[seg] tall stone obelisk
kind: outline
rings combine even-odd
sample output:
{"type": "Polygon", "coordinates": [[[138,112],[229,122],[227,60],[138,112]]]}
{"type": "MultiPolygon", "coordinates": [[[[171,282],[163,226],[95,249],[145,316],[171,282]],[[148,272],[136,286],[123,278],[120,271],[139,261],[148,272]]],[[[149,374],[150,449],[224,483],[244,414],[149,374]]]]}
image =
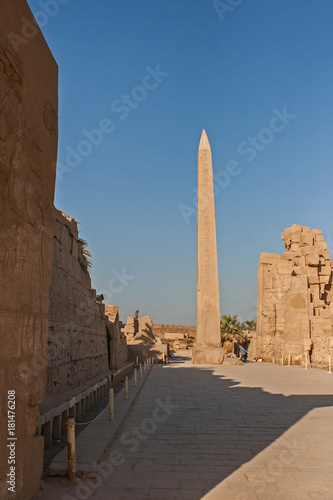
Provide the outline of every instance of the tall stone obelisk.
{"type": "Polygon", "coordinates": [[[198,151],[198,188],[197,211],[197,322],[196,343],[192,353],[192,361],[196,364],[222,364],[224,356],[224,352],[221,346],[219,289],[216,235],[215,212],[212,161],[211,148],[205,130],[203,130],[198,151]]]}

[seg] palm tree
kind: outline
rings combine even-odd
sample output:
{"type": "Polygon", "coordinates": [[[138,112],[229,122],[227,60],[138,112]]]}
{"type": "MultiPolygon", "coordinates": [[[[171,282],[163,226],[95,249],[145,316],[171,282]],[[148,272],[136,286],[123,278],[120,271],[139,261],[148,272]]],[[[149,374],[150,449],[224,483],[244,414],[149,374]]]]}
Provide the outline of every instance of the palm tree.
{"type": "Polygon", "coordinates": [[[237,318],[237,315],[232,316],[230,314],[226,315],[222,315],[220,324],[221,332],[221,338],[223,344],[228,341],[232,343],[232,353],[238,355],[238,349],[236,349],[236,344],[238,340],[244,341],[245,339],[241,331],[241,326],[237,318]]]}
{"type": "Polygon", "coordinates": [[[230,314],[221,316],[221,323],[220,321],[221,329],[221,337],[223,341],[229,341],[244,340],[244,336],[241,332],[241,326],[237,318],[237,315],[232,316],[230,314]]]}
{"type": "Polygon", "coordinates": [[[254,331],[256,328],[256,321],[252,320],[247,320],[241,324],[241,329],[243,330],[247,330],[254,331]]]}
{"type": "Polygon", "coordinates": [[[80,247],[81,247],[83,255],[85,256],[86,260],[86,269],[87,269],[92,266],[92,262],[91,258],[93,254],[92,253],[92,252],[88,250],[88,246],[87,241],[81,238],[78,238],[77,242],[80,247]]]}

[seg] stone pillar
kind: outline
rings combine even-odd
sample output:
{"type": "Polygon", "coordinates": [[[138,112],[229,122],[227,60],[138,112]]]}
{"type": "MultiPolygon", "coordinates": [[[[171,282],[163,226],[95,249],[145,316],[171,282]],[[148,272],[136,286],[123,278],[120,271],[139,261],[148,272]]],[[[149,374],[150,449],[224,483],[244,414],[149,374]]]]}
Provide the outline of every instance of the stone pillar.
{"type": "Polygon", "coordinates": [[[57,147],[58,68],[42,34],[25,0],[2,0],[0,22],[0,216],[1,235],[0,256],[0,335],[1,339],[0,362],[0,499],[25,500],[32,497],[39,485],[43,467],[44,438],[36,435],[39,416],[38,406],[44,399],[46,384],[49,295],[51,277],[53,226],[52,213],[56,171],[57,147]],[[16,439],[15,494],[8,490],[7,475],[9,471],[8,456],[7,403],[8,391],[15,391],[15,435],[16,439]]]}
{"type": "Polygon", "coordinates": [[[222,364],[224,356],[224,352],[221,346],[220,321],[220,312],[218,270],[216,238],[215,211],[212,163],[212,157],[209,142],[205,131],[202,131],[198,154],[198,193],[197,226],[197,321],[196,344],[193,349],[192,358],[193,363],[200,364],[222,364]]]}

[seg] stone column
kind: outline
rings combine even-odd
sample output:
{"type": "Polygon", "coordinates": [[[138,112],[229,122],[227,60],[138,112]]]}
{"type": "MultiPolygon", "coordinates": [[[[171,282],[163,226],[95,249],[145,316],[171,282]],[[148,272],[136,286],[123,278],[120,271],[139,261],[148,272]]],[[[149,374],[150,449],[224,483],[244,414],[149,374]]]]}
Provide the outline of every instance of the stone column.
{"type": "Polygon", "coordinates": [[[198,151],[198,193],[197,226],[197,321],[196,344],[193,349],[192,360],[194,364],[219,364],[223,363],[224,352],[221,346],[219,289],[216,237],[214,194],[213,182],[212,159],[210,145],[205,130],[203,130],[198,151]]]}

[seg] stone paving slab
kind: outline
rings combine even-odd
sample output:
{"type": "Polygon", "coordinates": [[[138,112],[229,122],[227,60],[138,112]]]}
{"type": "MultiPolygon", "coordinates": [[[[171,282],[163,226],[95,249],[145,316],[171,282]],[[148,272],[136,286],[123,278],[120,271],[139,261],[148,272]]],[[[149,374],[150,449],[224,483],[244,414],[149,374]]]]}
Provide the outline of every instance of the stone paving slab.
{"type": "MultiPolygon", "coordinates": [[[[142,388],[147,377],[150,373],[152,366],[150,365],[147,370],[142,379],[138,376],[137,383],[137,387],[134,387],[134,379],[129,379],[129,395],[128,400],[124,400],[124,396],[123,391],[114,398],[115,417],[113,422],[109,421],[109,408],[107,407],[103,414],[99,417],[93,420],[76,438],[76,468],[78,477],[95,477],[97,473],[98,464],[105,450],[114,437],[142,388]]],[[[49,472],[49,476],[66,476],[68,473],[68,449],[66,446],[59,454],[55,456],[50,465],[49,472]]]]}
{"type": "Polygon", "coordinates": [[[209,366],[192,365],[183,353],[168,365],[154,365],[151,373],[122,426],[101,459],[104,469],[99,469],[96,480],[59,484],[48,482],[45,490],[37,492],[36,499],[59,500],[65,493],[71,500],[82,498],[124,500],[196,499],[225,500],[333,499],[333,376],[321,370],[305,370],[300,367],[249,363],[244,366],[231,365],[209,366]],[[119,459],[107,468],[112,454],[116,454],[119,459]]]}

